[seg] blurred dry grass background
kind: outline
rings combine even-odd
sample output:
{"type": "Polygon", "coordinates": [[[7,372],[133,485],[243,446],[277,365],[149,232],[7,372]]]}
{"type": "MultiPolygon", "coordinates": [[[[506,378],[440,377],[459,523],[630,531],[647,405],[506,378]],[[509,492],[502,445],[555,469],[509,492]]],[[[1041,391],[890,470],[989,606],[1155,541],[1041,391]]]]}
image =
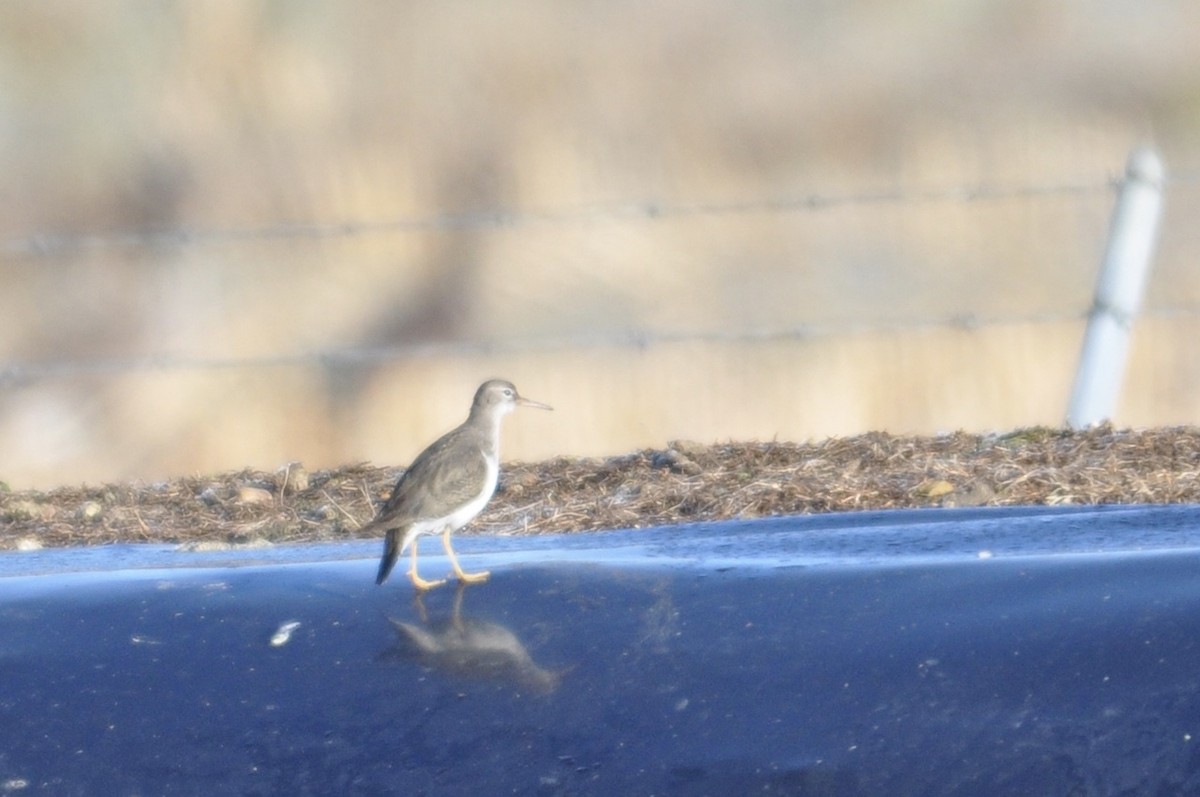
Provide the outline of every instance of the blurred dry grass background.
{"type": "Polygon", "coordinates": [[[1181,0],[992,0],[818,3],[614,2],[197,2],[13,0],[0,8],[0,372],[0,480],[24,487],[305,463],[405,463],[440,431],[461,420],[476,383],[500,374],[559,410],[553,416],[514,418],[505,432],[505,458],[615,454],[672,440],[802,440],[869,431],[1000,430],[1062,421],[1113,197],[1109,187],[1133,145],[1153,139],[1172,174],[1162,240],[1116,423],[1139,426],[1194,423],[1200,414],[1200,272],[1196,271],[1200,108],[1200,6],[1181,0]],[[360,359],[311,357],[260,367],[125,367],[157,358],[223,363],[365,349],[391,354],[360,359]],[[809,195],[894,199],[773,208],[809,195]],[[471,223],[471,214],[511,213],[512,223],[471,223]],[[639,203],[692,212],[627,213],[639,203]]]}

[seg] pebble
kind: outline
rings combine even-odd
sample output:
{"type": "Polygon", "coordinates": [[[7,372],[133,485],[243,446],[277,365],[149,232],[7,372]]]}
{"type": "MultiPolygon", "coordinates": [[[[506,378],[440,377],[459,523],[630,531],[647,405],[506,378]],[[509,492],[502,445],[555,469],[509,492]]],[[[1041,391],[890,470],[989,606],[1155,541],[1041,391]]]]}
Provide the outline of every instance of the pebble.
{"type": "Polygon", "coordinates": [[[237,495],[238,502],[252,504],[266,504],[273,503],[274,498],[271,492],[263,488],[250,486],[243,486],[238,488],[237,495]]]}
{"type": "Polygon", "coordinates": [[[282,495],[291,495],[309,489],[310,483],[310,477],[308,472],[300,462],[292,462],[277,469],[274,475],[274,482],[282,495]]]}

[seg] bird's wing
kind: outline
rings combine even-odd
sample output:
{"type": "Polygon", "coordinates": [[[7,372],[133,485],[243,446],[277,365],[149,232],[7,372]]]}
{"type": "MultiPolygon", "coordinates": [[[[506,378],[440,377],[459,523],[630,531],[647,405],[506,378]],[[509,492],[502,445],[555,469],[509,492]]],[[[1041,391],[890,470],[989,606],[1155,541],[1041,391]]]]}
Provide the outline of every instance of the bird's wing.
{"type": "Polygon", "coordinates": [[[376,522],[387,519],[391,525],[435,517],[442,513],[438,509],[450,504],[466,503],[477,496],[487,474],[487,461],[481,451],[466,460],[454,460],[452,453],[455,436],[449,433],[422,452],[396,484],[391,496],[381,510],[376,522]]]}

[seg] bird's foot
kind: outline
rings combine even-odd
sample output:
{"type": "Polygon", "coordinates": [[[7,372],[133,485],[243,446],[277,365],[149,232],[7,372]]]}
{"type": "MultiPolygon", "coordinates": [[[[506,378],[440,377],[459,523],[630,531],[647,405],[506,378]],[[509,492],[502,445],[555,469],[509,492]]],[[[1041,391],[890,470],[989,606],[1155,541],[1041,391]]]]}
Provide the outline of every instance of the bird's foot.
{"type": "Polygon", "coordinates": [[[407,572],[413,585],[418,591],[425,591],[443,585],[447,579],[427,580],[419,576],[414,569],[407,572]]]}
{"type": "Polygon", "coordinates": [[[490,571],[481,571],[470,573],[458,569],[456,576],[461,583],[479,583],[487,580],[490,576],[490,571]]]}

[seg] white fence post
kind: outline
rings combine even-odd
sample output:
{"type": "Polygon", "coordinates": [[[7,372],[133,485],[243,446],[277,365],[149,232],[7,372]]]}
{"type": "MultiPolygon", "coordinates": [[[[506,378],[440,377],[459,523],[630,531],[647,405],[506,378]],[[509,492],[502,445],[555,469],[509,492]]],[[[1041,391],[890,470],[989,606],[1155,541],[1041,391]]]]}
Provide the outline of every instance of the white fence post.
{"type": "Polygon", "coordinates": [[[1140,306],[1157,238],[1161,215],[1164,168],[1159,155],[1151,148],[1139,148],[1130,155],[1119,190],[1111,222],[1107,246],[1098,281],[1067,414],[1067,425],[1078,430],[1109,420],[1113,416],[1125,368],[1132,324],[1140,306]]]}

